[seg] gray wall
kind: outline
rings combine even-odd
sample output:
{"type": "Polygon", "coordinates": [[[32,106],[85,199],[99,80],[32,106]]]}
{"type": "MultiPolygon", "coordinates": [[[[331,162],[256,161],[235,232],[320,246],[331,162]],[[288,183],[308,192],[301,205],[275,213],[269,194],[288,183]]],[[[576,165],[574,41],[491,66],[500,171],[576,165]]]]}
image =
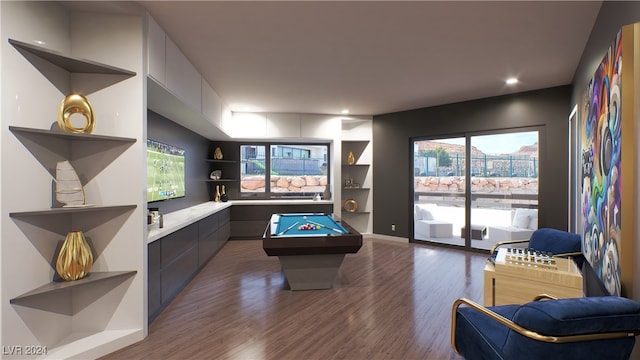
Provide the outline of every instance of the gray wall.
{"type": "Polygon", "coordinates": [[[373,123],[374,192],[373,197],[374,210],[373,233],[408,238],[412,232],[412,201],[411,197],[412,173],[411,145],[413,138],[430,136],[439,137],[462,136],[469,133],[480,133],[501,129],[534,128],[540,130],[540,145],[539,226],[567,230],[568,196],[567,182],[568,170],[568,117],[570,109],[570,86],[547,89],[523,93],[374,116],[373,123]],[[391,224],[396,224],[396,232],[391,231],[391,224]]]}
{"type": "Polygon", "coordinates": [[[640,2],[636,1],[604,1],[593,28],[592,32],[583,53],[574,77],[573,83],[572,104],[577,104],[581,96],[583,95],[589,80],[593,75],[615,37],[619,29],[624,25],[635,23],[640,21],[640,2]]]}
{"type": "Polygon", "coordinates": [[[148,207],[158,207],[161,213],[167,213],[203,203],[209,200],[207,185],[205,181],[209,176],[208,165],[206,161],[209,149],[210,142],[205,138],[195,133],[152,111],[148,111],[147,120],[147,138],[153,140],[180,147],[186,150],[186,197],[149,203],[148,207]]]}

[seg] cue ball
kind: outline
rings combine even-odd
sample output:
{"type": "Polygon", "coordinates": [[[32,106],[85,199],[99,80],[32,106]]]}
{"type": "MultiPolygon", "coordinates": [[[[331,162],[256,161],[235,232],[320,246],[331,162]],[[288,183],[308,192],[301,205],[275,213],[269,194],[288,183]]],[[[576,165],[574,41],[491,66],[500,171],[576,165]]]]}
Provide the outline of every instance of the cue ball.
{"type": "Polygon", "coordinates": [[[307,216],[303,216],[303,219],[307,219],[307,216]]]}

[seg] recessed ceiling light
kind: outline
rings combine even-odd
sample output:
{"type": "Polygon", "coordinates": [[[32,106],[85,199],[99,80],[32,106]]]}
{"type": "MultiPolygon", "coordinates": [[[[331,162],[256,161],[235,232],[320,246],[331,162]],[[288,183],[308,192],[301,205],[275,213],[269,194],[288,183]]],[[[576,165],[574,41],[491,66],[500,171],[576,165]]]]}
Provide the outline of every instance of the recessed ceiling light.
{"type": "Polygon", "coordinates": [[[349,110],[348,109],[345,109],[341,110],[341,113],[347,115],[345,114],[349,114],[349,110]]]}
{"type": "Polygon", "coordinates": [[[39,45],[46,45],[46,42],[41,40],[33,40],[33,42],[39,45]]]}
{"type": "Polygon", "coordinates": [[[513,85],[517,83],[518,83],[518,79],[516,78],[509,78],[505,80],[505,83],[508,85],[513,85]]]}

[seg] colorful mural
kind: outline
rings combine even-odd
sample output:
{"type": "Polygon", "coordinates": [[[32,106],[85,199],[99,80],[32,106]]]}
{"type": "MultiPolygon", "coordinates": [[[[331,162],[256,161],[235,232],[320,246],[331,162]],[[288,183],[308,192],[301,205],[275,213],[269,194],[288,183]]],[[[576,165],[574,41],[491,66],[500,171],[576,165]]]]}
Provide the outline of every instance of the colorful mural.
{"type": "Polygon", "coordinates": [[[581,217],[583,248],[585,256],[611,295],[620,295],[621,291],[620,243],[621,225],[621,116],[621,72],[622,50],[621,33],[620,31],[590,82],[581,106],[580,140],[582,180],[581,189],[581,217]]]}

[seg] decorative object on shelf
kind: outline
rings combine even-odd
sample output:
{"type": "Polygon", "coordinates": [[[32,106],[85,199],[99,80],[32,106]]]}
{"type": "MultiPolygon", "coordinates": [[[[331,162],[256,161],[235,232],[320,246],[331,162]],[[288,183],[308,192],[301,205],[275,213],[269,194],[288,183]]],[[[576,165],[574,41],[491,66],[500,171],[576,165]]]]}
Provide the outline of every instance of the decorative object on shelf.
{"type": "Polygon", "coordinates": [[[94,204],[86,204],[85,194],[83,188],[83,187],[77,174],[70,162],[66,160],[57,162],[56,168],[55,191],[57,201],[64,204],[63,207],[85,207],[94,206],[94,204]]]}
{"type": "Polygon", "coordinates": [[[160,215],[159,210],[159,208],[155,207],[151,207],[153,208],[148,208],[148,211],[147,224],[151,226],[152,227],[157,224],[158,224],[160,215]]]}
{"type": "Polygon", "coordinates": [[[322,196],[324,200],[330,200],[331,198],[331,193],[329,187],[329,185],[326,185],[322,196]]]}
{"type": "Polygon", "coordinates": [[[56,271],[61,278],[67,281],[72,281],[81,279],[87,276],[93,264],[93,257],[91,249],[82,231],[76,230],[72,230],[67,235],[62,245],[56,261],[56,271]]]}
{"type": "Polygon", "coordinates": [[[321,197],[319,193],[316,193],[313,198],[314,201],[318,201],[321,200],[321,197]]]}
{"type": "Polygon", "coordinates": [[[228,197],[226,193],[226,190],[225,185],[222,185],[221,187],[222,191],[220,195],[220,201],[225,202],[229,201],[228,200],[228,197]]]}
{"type": "Polygon", "coordinates": [[[352,213],[356,211],[358,207],[358,205],[355,199],[346,199],[343,205],[344,210],[348,212],[352,212],[352,213]]]}
{"type": "Polygon", "coordinates": [[[214,197],[214,202],[220,202],[220,186],[218,185],[216,185],[216,191],[214,197]]]}
{"type": "Polygon", "coordinates": [[[214,159],[218,160],[222,160],[223,158],[223,154],[221,149],[219,148],[221,147],[216,147],[214,151],[214,159]]]}
{"type": "Polygon", "coordinates": [[[57,123],[60,128],[66,132],[79,133],[85,133],[89,134],[93,132],[95,124],[95,118],[92,106],[86,97],[73,93],[66,96],[63,100],[60,106],[57,123]],[[86,123],[84,127],[74,127],[72,123],[71,119],[74,114],[80,114],[85,117],[86,123]]]}
{"type": "Polygon", "coordinates": [[[221,179],[222,171],[220,170],[216,170],[212,171],[209,177],[213,180],[217,180],[221,179]]]}
{"type": "Polygon", "coordinates": [[[360,188],[360,187],[359,183],[355,182],[353,178],[348,178],[346,179],[345,180],[345,189],[356,189],[360,188]]]}
{"type": "Polygon", "coordinates": [[[348,155],[347,160],[348,165],[354,165],[356,161],[355,158],[355,157],[352,151],[349,151],[348,155]]]}

